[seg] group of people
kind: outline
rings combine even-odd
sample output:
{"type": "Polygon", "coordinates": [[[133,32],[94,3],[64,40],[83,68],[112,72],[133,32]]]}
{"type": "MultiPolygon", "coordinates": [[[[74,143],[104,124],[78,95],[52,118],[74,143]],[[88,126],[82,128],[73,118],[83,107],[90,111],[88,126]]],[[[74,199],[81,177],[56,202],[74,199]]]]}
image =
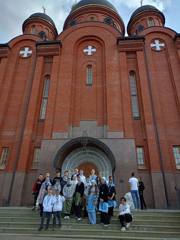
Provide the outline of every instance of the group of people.
{"type": "MultiPolygon", "coordinates": [[[[94,169],[92,169],[88,178],[84,176],[83,170],[78,171],[77,167],[71,175],[67,169],[64,173],[62,177],[59,171],[52,180],[48,172],[44,177],[41,173],[38,178],[33,185],[34,204],[33,209],[34,209],[38,206],[41,218],[41,222],[39,227],[39,231],[43,230],[45,219],[46,221],[45,226],[45,230],[49,229],[49,224],[52,217],[53,221],[53,230],[57,225],[61,228],[61,214],[63,211],[64,219],[69,219],[73,214],[77,218],[77,222],[82,220],[82,214],[88,217],[90,224],[96,224],[96,212],[99,211],[100,213],[100,221],[106,228],[110,223],[111,218],[113,215],[113,211],[117,204],[116,199],[116,191],[112,176],[107,179],[103,177],[97,177],[94,169]]],[[[129,228],[132,217],[131,213],[130,206],[127,202],[125,197],[120,198],[119,213],[119,217],[121,225],[121,230],[124,231],[129,228]]],[[[134,188],[131,192],[133,201],[135,200],[135,195],[134,188]]]]}

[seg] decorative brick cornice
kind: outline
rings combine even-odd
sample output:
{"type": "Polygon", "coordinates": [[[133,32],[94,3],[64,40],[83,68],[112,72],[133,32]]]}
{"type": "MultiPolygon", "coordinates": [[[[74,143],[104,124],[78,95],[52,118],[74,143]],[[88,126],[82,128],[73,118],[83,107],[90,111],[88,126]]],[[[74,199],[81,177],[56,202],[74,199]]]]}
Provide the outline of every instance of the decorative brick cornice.
{"type": "Polygon", "coordinates": [[[7,44],[0,44],[0,58],[5,57],[9,56],[8,55],[9,49],[9,45],[7,44]]]}
{"type": "Polygon", "coordinates": [[[117,39],[117,42],[119,51],[126,51],[124,52],[131,51],[142,51],[144,47],[144,42],[145,38],[143,37],[138,37],[135,36],[131,37],[121,37],[117,39]]]}
{"type": "Polygon", "coordinates": [[[38,56],[52,56],[59,55],[60,53],[60,49],[62,45],[61,41],[57,40],[58,41],[44,41],[38,42],[36,43],[37,53],[38,56]]]}

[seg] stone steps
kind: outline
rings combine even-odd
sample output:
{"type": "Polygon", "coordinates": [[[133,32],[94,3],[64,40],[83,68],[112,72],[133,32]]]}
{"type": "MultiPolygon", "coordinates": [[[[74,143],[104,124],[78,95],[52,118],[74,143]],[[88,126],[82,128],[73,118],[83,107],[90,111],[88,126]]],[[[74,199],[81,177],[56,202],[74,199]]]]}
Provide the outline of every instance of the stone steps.
{"type": "MultiPolygon", "coordinates": [[[[120,226],[119,221],[117,217],[117,211],[115,211],[115,216],[112,218],[111,225],[107,228],[100,224],[92,225],[88,225],[88,219],[86,218],[79,222],[78,223],[76,219],[72,218],[70,220],[66,220],[62,219],[62,229],[57,228],[53,232],[51,224],[48,231],[38,231],[40,220],[38,212],[34,212],[27,208],[0,208],[0,240],[2,236],[18,236],[18,238],[23,236],[42,237],[49,239],[55,238],[68,239],[106,239],[110,240],[115,239],[137,239],[135,240],[147,239],[151,240],[155,239],[159,240],[170,239],[180,239],[180,211],[149,210],[145,211],[135,211],[133,214],[133,222],[130,229],[125,232],[120,232],[120,226]]],[[[99,219],[99,214],[97,214],[97,222],[99,219]]]]}

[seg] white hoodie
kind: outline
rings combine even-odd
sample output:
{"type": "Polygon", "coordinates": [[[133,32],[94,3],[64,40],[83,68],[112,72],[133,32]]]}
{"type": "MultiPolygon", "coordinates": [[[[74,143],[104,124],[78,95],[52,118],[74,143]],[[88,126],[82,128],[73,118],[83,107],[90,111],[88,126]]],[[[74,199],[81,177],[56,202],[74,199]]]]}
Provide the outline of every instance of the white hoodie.
{"type": "Polygon", "coordinates": [[[64,196],[59,195],[55,195],[54,197],[53,195],[53,203],[54,201],[53,210],[55,212],[62,211],[63,205],[63,203],[65,200],[64,196]]]}
{"type": "Polygon", "coordinates": [[[130,206],[126,203],[125,205],[121,204],[119,206],[119,215],[130,214],[131,214],[130,210],[130,206]]]}
{"type": "Polygon", "coordinates": [[[52,212],[54,203],[54,196],[52,195],[46,195],[43,201],[43,212],[52,212]]]}

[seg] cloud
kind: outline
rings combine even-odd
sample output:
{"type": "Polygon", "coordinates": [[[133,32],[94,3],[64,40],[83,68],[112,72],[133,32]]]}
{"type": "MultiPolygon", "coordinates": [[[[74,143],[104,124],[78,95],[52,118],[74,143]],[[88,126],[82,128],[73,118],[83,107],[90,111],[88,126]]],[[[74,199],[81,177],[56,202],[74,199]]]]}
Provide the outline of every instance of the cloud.
{"type": "MultiPolygon", "coordinates": [[[[143,3],[143,5],[152,5],[156,7],[160,10],[162,11],[164,10],[171,4],[172,0],[144,0],[143,3]]],[[[116,7],[121,7],[119,6],[124,5],[130,9],[134,9],[140,7],[140,2],[142,1],[138,0],[130,0],[126,1],[122,0],[115,0],[113,1],[116,7]]]]}
{"type": "MultiPolygon", "coordinates": [[[[73,4],[77,1],[75,0],[30,0],[32,1],[26,0],[9,0],[3,1],[5,0],[0,0],[1,7],[0,22],[0,43],[9,41],[9,40],[18,35],[22,34],[22,25],[25,19],[26,19],[32,14],[36,12],[42,12],[42,6],[45,6],[46,12],[54,21],[59,32],[61,31],[65,20],[69,13],[73,4]]],[[[140,0],[109,0],[117,9],[122,17],[126,24],[131,15],[134,10],[140,6],[140,0]]],[[[153,5],[162,11],[166,11],[167,8],[172,4],[172,0],[144,0],[143,4],[145,5],[148,4],[153,5]]]]}

